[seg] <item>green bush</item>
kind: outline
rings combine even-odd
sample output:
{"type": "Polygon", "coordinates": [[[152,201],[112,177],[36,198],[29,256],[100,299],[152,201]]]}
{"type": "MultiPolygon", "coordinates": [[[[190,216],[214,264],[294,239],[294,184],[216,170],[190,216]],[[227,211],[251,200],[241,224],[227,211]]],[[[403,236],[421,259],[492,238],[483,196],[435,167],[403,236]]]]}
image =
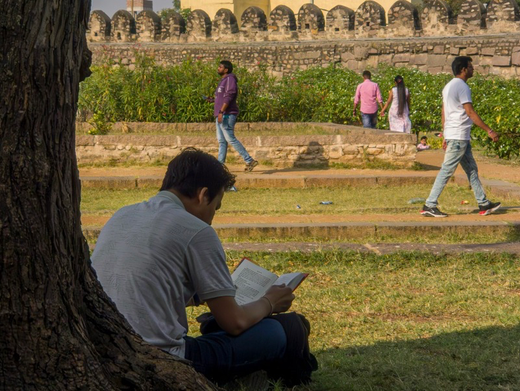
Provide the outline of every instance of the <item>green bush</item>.
{"type": "MultiPolygon", "coordinates": [[[[216,71],[219,60],[211,63],[189,60],[177,66],[158,66],[152,58],[136,53],[136,62],[133,70],[118,63],[110,62],[92,68],[93,74],[81,84],[79,107],[83,117],[94,118],[98,129],[103,129],[102,120],[109,124],[119,121],[138,122],[166,122],[177,123],[214,121],[212,105],[206,102],[201,96],[212,96],[220,78],[216,71]]],[[[352,115],[353,98],[357,84],[363,80],[359,73],[338,66],[318,67],[298,71],[279,79],[270,75],[266,66],[261,64],[253,69],[237,68],[235,72],[239,80],[239,92],[240,120],[247,122],[273,121],[278,122],[327,122],[360,125],[360,118],[352,115]]],[[[488,152],[507,159],[520,154],[520,83],[516,80],[508,80],[494,76],[477,76],[468,81],[472,89],[475,108],[485,122],[501,134],[500,143],[492,143],[483,130],[476,128],[473,133],[476,142],[485,147],[488,152]]],[[[448,74],[433,75],[409,68],[399,68],[382,65],[372,70],[374,82],[379,83],[385,100],[394,84],[394,77],[398,74],[403,76],[411,95],[411,106],[410,115],[415,133],[441,132],[441,121],[442,87],[453,77],[448,74]]],[[[388,118],[381,118],[377,126],[382,129],[388,129],[388,118]]]]}

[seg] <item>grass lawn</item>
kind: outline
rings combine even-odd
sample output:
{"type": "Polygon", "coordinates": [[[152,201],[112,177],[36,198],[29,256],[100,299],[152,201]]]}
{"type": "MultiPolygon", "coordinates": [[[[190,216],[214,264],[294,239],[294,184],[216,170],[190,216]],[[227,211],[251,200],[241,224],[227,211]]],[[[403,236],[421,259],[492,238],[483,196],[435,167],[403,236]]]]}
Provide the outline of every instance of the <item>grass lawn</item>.
{"type": "MultiPolygon", "coordinates": [[[[311,188],[301,189],[240,189],[236,192],[226,192],[221,209],[217,212],[217,216],[232,216],[271,215],[275,216],[291,214],[328,214],[332,215],[343,214],[412,214],[416,215],[422,204],[407,204],[410,199],[419,197],[426,198],[431,188],[430,184],[398,187],[388,186],[360,187],[311,188]],[[320,201],[332,201],[333,205],[321,205],[320,201]]],[[[128,190],[100,189],[84,188],[82,192],[81,209],[83,214],[100,215],[110,216],[121,207],[148,199],[157,193],[157,189],[136,189],[128,190]]],[[[440,203],[442,210],[450,214],[467,213],[477,207],[472,191],[465,187],[449,184],[441,196],[440,203]],[[460,205],[463,200],[468,200],[470,204],[460,205]]],[[[510,200],[517,205],[520,200],[510,200]]]]}
{"type": "MultiPolygon", "coordinates": [[[[430,186],[426,185],[396,187],[389,186],[361,187],[289,189],[240,189],[236,192],[226,192],[222,206],[215,216],[214,224],[300,222],[337,222],[341,221],[364,222],[426,220],[418,214],[422,204],[408,204],[411,198],[420,197],[424,198],[429,194],[430,186]],[[332,201],[332,205],[322,205],[319,201],[332,201]]],[[[84,188],[82,192],[81,209],[84,228],[102,226],[106,220],[121,207],[148,199],[156,194],[156,189],[113,190],[84,188]]],[[[392,242],[451,243],[493,243],[503,241],[517,240],[508,230],[504,230],[495,235],[491,235],[487,232],[456,233],[448,230],[429,235],[412,235],[407,231],[396,235],[358,238],[354,237],[349,238],[350,242],[369,241],[392,242]]],[[[440,199],[441,209],[451,215],[460,215],[464,218],[474,213],[477,208],[472,192],[468,188],[451,184],[446,187],[440,199]],[[468,200],[469,204],[460,204],[464,200],[468,200]]],[[[256,238],[255,241],[325,241],[315,237],[275,237],[267,235],[263,238],[256,238]]],[[[500,212],[507,215],[509,220],[518,215],[518,208],[504,209],[500,212]]],[[[505,207],[520,205],[520,201],[500,199],[505,207]]],[[[248,241],[246,237],[227,237],[226,241],[248,241]]]]}
{"type": "MultiPolygon", "coordinates": [[[[309,253],[228,253],[229,265],[232,270],[244,255],[277,274],[293,271],[310,272],[309,276],[296,291],[296,298],[292,309],[304,314],[312,323],[311,347],[318,359],[320,366],[311,385],[296,389],[314,391],[355,390],[520,390],[520,372],[518,366],[520,355],[520,262],[511,255],[499,254],[464,254],[456,256],[437,256],[425,253],[400,253],[384,256],[349,252],[331,251],[309,253]]],[[[190,310],[192,319],[206,307],[190,310]]],[[[197,324],[192,322],[190,332],[197,333],[197,324]]]]}

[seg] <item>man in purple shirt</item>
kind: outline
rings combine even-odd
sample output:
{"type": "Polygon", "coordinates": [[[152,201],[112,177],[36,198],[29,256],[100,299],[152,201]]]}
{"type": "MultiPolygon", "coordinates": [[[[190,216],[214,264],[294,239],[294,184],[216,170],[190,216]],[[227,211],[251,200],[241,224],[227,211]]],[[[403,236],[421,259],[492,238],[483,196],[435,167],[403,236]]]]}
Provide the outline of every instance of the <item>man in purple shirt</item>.
{"type": "Polygon", "coordinates": [[[382,109],[382,96],[378,84],[371,81],[371,72],[365,70],[363,73],[363,77],[364,81],[357,86],[357,88],[354,99],[354,104],[353,115],[356,116],[356,109],[359,102],[361,102],[360,109],[362,119],[363,127],[368,128],[375,128],[377,123],[378,102],[379,104],[379,108],[382,109]]]}
{"type": "Polygon", "coordinates": [[[228,61],[221,61],[216,72],[222,77],[215,93],[215,98],[208,98],[208,101],[214,101],[214,115],[216,119],[216,129],[217,139],[219,144],[218,159],[220,163],[224,164],[226,159],[228,143],[237,151],[244,160],[246,164],[245,171],[250,173],[259,163],[251,157],[243,145],[234,135],[234,129],[239,111],[237,103],[238,88],[236,76],[232,73],[233,69],[233,65],[228,61]]]}

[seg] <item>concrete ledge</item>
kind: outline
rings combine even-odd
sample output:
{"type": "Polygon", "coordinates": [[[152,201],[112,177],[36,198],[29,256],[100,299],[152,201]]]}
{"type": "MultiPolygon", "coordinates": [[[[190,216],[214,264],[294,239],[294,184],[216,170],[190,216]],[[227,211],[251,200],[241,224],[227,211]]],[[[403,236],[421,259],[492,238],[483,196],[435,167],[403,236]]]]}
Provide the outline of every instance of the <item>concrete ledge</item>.
{"type": "Polygon", "coordinates": [[[237,176],[236,185],[239,189],[244,188],[269,188],[273,187],[280,188],[302,188],[306,186],[304,177],[295,175],[285,175],[282,177],[276,177],[257,175],[250,175],[237,176]]]}
{"type": "MultiPolygon", "coordinates": [[[[422,175],[400,176],[396,175],[392,176],[385,176],[333,175],[300,176],[298,175],[262,175],[248,174],[237,176],[236,186],[240,189],[253,188],[298,188],[321,187],[370,187],[383,185],[384,186],[403,186],[423,184],[431,185],[436,177],[422,175]]],[[[106,188],[123,189],[160,187],[162,183],[163,177],[147,176],[145,177],[87,177],[81,178],[81,183],[84,188],[106,188]]],[[[514,189],[514,185],[509,184],[508,189],[512,192],[514,189]]]]}
{"type": "Polygon", "coordinates": [[[501,234],[508,233],[512,235],[516,233],[520,233],[520,223],[516,224],[512,224],[505,222],[472,222],[468,223],[464,222],[433,222],[422,222],[405,223],[394,222],[390,223],[379,223],[377,226],[377,236],[381,237],[396,236],[403,236],[414,235],[423,237],[432,236],[449,233],[465,236],[471,236],[472,233],[485,233],[491,236],[501,234]]]}
{"type": "Polygon", "coordinates": [[[229,242],[231,243],[223,243],[224,250],[243,251],[292,252],[296,251],[301,252],[330,251],[349,251],[370,253],[374,253],[378,255],[387,254],[391,254],[402,251],[410,251],[427,252],[433,254],[455,254],[459,255],[463,253],[508,253],[520,255],[520,243],[516,242],[512,242],[481,244],[437,244],[415,243],[366,243],[362,244],[350,243],[323,243],[301,242],[266,243],[250,242],[229,242]]]}
{"type": "MultiPolygon", "coordinates": [[[[520,198],[520,186],[513,183],[503,181],[499,180],[489,180],[480,178],[481,182],[483,186],[488,188],[491,193],[496,197],[505,198],[513,197],[514,198],[520,198]]],[[[465,186],[470,187],[469,181],[466,176],[462,175],[454,175],[453,178],[455,183],[460,186],[465,186]]]]}
{"type": "MultiPolygon", "coordinates": [[[[408,222],[360,223],[336,223],[314,224],[295,223],[291,224],[231,224],[213,225],[220,239],[230,239],[253,240],[272,238],[287,238],[292,239],[303,238],[321,240],[333,240],[341,242],[348,242],[354,239],[369,238],[373,240],[384,237],[393,237],[397,238],[415,236],[432,236],[448,233],[469,237],[474,234],[480,234],[485,233],[491,236],[501,234],[516,237],[520,234],[520,222],[511,223],[505,222],[447,222],[433,221],[429,222],[408,222]]],[[[87,240],[94,241],[98,236],[101,228],[88,228],[83,231],[87,240]]]]}
{"type": "Polygon", "coordinates": [[[134,189],[138,187],[138,179],[134,177],[90,177],[87,179],[81,179],[81,187],[84,188],[110,189],[134,189]]]}
{"type": "Polygon", "coordinates": [[[300,237],[322,239],[340,240],[369,237],[375,235],[376,231],[376,226],[371,223],[338,223],[316,224],[295,224],[243,224],[213,225],[220,239],[237,238],[241,238],[260,239],[268,237],[283,238],[295,238],[300,237]]]}

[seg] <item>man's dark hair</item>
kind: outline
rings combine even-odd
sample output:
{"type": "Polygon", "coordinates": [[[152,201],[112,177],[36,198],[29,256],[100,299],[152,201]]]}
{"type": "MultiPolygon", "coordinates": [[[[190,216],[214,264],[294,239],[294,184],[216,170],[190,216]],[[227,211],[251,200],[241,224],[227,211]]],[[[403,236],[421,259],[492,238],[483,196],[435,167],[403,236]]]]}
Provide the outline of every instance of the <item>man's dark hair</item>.
{"type": "Polygon", "coordinates": [[[228,74],[232,73],[233,71],[233,66],[231,62],[226,60],[224,60],[219,63],[224,66],[224,68],[228,70],[228,74]]]}
{"type": "Polygon", "coordinates": [[[365,78],[371,79],[371,72],[367,70],[365,70],[362,74],[363,77],[367,77],[365,78]]]}
{"type": "Polygon", "coordinates": [[[461,73],[463,68],[467,68],[468,67],[470,62],[472,62],[472,58],[467,56],[458,56],[453,60],[452,65],[452,70],[455,76],[457,76],[461,73]]]}
{"type": "Polygon", "coordinates": [[[235,176],[222,164],[213,156],[195,148],[190,147],[185,149],[170,162],[160,190],[175,190],[187,197],[192,198],[197,195],[197,190],[207,186],[210,203],[217,196],[222,189],[226,189],[234,185],[235,181],[235,176]]]}
{"type": "Polygon", "coordinates": [[[427,136],[422,136],[420,140],[427,140],[427,136]]]}

